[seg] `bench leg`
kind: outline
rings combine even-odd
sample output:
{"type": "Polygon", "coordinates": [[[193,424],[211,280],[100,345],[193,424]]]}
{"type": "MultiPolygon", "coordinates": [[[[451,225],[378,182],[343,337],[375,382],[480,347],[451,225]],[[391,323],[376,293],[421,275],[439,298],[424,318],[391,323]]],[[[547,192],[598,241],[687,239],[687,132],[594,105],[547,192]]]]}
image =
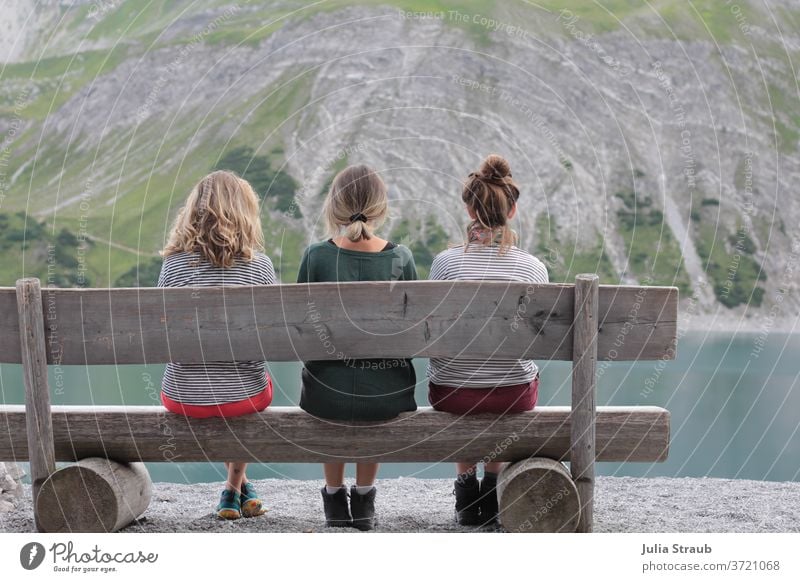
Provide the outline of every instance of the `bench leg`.
{"type": "MultiPolygon", "coordinates": [[[[55,470],[54,442],[47,372],[47,363],[43,305],[39,279],[29,278],[16,281],[16,290],[23,373],[25,389],[26,427],[34,508],[42,484],[55,470]]],[[[34,510],[34,519],[37,530],[41,531],[37,514],[34,510]]]]}
{"type": "Polygon", "coordinates": [[[581,504],[581,513],[577,532],[591,532],[593,527],[594,465],[596,452],[595,437],[595,427],[596,405],[595,401],[597,348],[599,280],[595,274],[584,274],[576,276],[574,304],[572,394],[570,463],[571,473],[576,485],[581,504]]]}

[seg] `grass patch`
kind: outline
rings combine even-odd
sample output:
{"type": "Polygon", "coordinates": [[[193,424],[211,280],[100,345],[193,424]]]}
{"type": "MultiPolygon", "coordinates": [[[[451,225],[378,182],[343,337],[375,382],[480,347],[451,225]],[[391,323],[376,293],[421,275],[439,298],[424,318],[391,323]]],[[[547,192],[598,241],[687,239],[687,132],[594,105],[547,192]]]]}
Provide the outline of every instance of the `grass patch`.
{"type": "Polygon", "coordinates": [[[690,289],[690,281],[683,264],[683,259],[679,245],[664,219],[663,212],[653,207],[652,197],[639,195],[632,191],[622,191],[615,194],[622,202],[622,206],[617,213],[620,233],[625,243],[628,256],[628,269],[640,280],[646,280],[652,285],[676,285],[682,293],[688,293],[690,289]]]}
{"type": "Polygon", "coordinates": [[[753,255],[756,246],[745,230],[741,228],[736,232],[725,235],[715,230],[712,224],[703,224],[698,227],[696,242],[697,250],[704,263],[706,273],[713,283],[714,292],[719,302],[731,309],[741,304],[747,304],[757,307],[763,302],[764,289],[758,284],[766,279],[766,275],[753,255]]]}
{"type": "Polygon", "coordinates": [[[618,282],[618,277],[604,249],[602,240],[599,236],[596,244],[590,248],[579,248],[574,241],[560,241],[557,235],[557,228],[554,217],[543,213],[536,218],[536,228],[537,242],[535,248],[535,255],[547,266],[550,282],[574,282],[576,275],[583,273],[597,273],[602,284],[614,284],[618,282]]]}

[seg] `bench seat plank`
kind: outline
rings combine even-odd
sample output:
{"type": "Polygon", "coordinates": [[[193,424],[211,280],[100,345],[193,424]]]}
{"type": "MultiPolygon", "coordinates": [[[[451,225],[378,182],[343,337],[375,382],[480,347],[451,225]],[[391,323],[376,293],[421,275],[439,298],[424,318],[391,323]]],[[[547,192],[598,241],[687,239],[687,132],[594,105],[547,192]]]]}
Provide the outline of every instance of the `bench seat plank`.
{"type": "MultiPolygon", "coordinates": [[[[271,407],[264,412],[231,419],[190,419],[169,413],[159,406],[52,406],[56,460],[71,461],[97,456],[123,461],[174,461],[323,462],[328,461],[401,462],[475,461],[480,459],[510,461],[535,455],[568,460],[570,445],[569,407],[539,407],[530,412],[503,416],[483,414],[461,417],[424,408],[391,421],[376,423],[338,423],[317,419],[294,407],[271,407]]],[[[604,461],[662,461],[667,458],[670,434],[668,410],[657,407],[597,407],[597,460],[604,461]]],[[[0,405],[0,460],[20,461],[28,458],[24,405],[0,405]]]]}

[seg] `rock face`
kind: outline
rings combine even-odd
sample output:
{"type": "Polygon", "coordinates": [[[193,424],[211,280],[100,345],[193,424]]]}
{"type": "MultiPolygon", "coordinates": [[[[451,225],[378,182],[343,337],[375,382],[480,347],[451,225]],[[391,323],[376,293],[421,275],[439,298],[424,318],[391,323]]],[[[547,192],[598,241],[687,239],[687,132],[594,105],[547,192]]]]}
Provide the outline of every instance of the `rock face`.
{"type": "MultiPolygon", "coordinates": [[[[465,218],[459,196],[461,181],[490,151],[506,154],[524,194],[517,225],[523,247],[542,253],[557,240],[558,251],[543,257],[555,271],[596,270],[609,282],[679,284],[685,296],[694,292],[701,313],[741,319],[748,292],[760,287],[749,314],[768,313],[777,300],[782,314],[798,313],[798,293],[777,294],[793,284],[800,247],[800,199],[790,193],[800,177],[800,159],[795,154],[800,136],[800,110],[788,56],[798,45],[797,17],[784,20],[780,34],[760,2],[741,1],[734,12],[723,2],[712,16],[714,37],[687,12],[668,24],[646,11],[619,15],[625,25],[598,32],[593,25],[602,16],[540,10],[525,2],[490,3],[477,15],[474,6],[438,13],[409,13],[390,6],[355,6],[279,19],[252,5],[221,6],[200,2],[167,24],[140,15],[136,27],[108,64],[64,75],[66,84],[45,120],[28,119],[27,134],[14,147],[6,206],[28,201],[39,217],[78,214],[83,193],[90,190],[93,218],[121,203],[145,216],[162,216],[229,144],[247,143],[276,154],[275,164],[289,171],[302,186],[298,196],[302,221],[281,221],[310,239],[319,225],[319,193],[341,162],[364,162],[382,169],[395,202],[395,220],[410,219],[425,229],[430,216],[452,239],[460,235],[465,218]],[[726,301],[726,283],[742,277],[744,300],[726,301]],[[176,185],[173,192],[143,189],[152,180],[176,185]]],[[[103,55],[123,31],[103,24],[115,17],[117,3],[99,3],[88,20],[59,28],[49,53],[69,54],[71,34],[103,55]]],[[[60,78],[0,79],[0,89],[11,98],[24,90],[49,102],[49,86],[60,78]]],[[[144,229],[140,242],[150,250],[162,242],[159,229],[144,229]]],[[[0,129],[14,121],[0,114],[0,129]]]]}
{"type": "Polygon", "coordinates": [[[23,489],[21,480],[25,473],[19,465],[15,463],[5,462],[0,462],[0,512],[6,512],[14,509],[18,501],[23,495],[23,489]]]}

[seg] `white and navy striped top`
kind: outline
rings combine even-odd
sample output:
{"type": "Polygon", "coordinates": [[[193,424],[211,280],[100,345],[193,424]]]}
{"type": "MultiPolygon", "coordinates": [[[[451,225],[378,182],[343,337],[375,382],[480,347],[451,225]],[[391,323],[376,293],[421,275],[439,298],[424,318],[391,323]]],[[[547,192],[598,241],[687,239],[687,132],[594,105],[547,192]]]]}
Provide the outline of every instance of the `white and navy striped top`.
{"type": "MultiPolygon", "coordinates": [[[[166,367],[161,388],[168,398],[187,405],[215,405],[245,400],[258,394],[266,388],[265,362],[259,361],[219,362],[211,361],[199,363],[169,363],[166,367]]],[[[239,261],[230,268],[216,267],[197,253],[179,253],[165,257],[158,281],[158,287],[228,286],[245,285],[272,285],[277,281],[271,260],[265,255],[257,252],[250,262],[239,261]]]]}
{"type": "MultiPolygon", "coordinates": [[[[506,281],[544,283],[549,282],[547,269],[543,263],[527,252],[513,245],[502,256],[497,245],[485,245],[481,243],[470,243],[467,248],[461,246],[448,249],[435,256],[428,279],[439,280],[506,281]]],[[[529,383],[535,378],[538,368],[533,360],[519,360],[499,359],[487,360],[431,358],[428,368],[428,379],[436,385],[459,388],[489,388],[529,383]]]]}

